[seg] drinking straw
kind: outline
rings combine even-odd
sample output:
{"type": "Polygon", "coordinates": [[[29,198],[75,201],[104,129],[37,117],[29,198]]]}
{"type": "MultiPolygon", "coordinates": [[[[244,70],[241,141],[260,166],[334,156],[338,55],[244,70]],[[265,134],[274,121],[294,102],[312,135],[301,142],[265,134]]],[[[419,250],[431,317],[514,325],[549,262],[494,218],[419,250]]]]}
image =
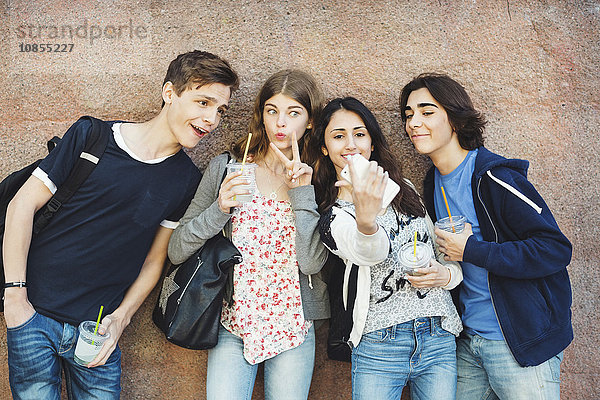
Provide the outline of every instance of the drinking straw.
{"type": "Polygon", "coordinates": [[[455,233],[455,228],[453,224],[452,217],[449,207],[448,203],[444,189],[443,185],[441,188],[445,204],[449,217],[449,218],[452,228],[453,233],[455,233]]]}
{"type": "Polygon", "coordinates": [[[416,255],[416,251],[417,235],[417,231],[415,231],[414,234],[414,245],[413,243],[414,249],[413,248],[414,256],[415,261],[417,257],[416,255]]]}
{"type": "Polygon", "coordinates": [[[247,142],[246,144],[242,162],[241,170],[243,173],[243,170],[247,156],[248,151],[250,142],[252,136],[252,132],[249,132],[248,135],[247,142]]]}
{"type": "Polygon", "coordinates": [[[97,335],[98,328],[100,323],[101,316],[103,311],[103,305],[101,305],[97,320],[94,332],[94,336],[97,335]]]}

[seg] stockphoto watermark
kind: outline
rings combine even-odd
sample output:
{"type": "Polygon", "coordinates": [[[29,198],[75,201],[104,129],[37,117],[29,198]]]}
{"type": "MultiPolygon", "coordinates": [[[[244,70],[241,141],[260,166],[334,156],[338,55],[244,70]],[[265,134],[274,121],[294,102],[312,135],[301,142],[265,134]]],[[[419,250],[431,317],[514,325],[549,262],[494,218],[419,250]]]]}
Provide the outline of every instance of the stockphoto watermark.
{"type": "Polygon", "coordinates": [[[123,40],[146,40],[149,36],[148,27],[142,24],[135,24],[131,17],[127,23],[111,24],[104,24],[90,23],[87,19],[75,24],[37,24],[23,23],[14,25],[14,32],[16,37],[19,42],[19,50],[29,52],[71,52],[77,43],[83,41],[93,45],[95,41],[104,40],[112,41],[123,40]]]}

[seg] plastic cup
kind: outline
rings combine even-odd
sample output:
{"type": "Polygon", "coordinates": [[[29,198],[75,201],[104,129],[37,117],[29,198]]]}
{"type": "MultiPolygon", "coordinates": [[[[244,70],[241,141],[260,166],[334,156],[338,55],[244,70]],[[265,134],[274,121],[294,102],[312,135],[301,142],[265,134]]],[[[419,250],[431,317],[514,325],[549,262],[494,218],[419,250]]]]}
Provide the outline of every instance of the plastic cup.
{"type": "MultiPolygon", "coordinates": [[[[234,179],[234,182],[239,181],[243,181],[247,180],[249,183],[236,186],[249,191],[251,193],[245,194],[239,194],[234,196],[234,200],[238,201],[242,203],[249,202],[252,200],[253,195],[256,190],[256,177],[255,173],[257,164],[251,163],[245,163],[243,166],[243,173],[241,176],[234,179]]],[[[228,174],[242,170],[242,163],[228,163],[227,166],[227,174],[228,174]]]]}
{"type": "Polygon", "coordinates": [[[413,271],[418,268],[427,268],[430,266],[430,262],[433,257],[433,253],[430,245],[422,242],[416,242],[416,253],[415,250],[415,246],[413,242],[406,243],[400,248],[399,253],[400,260],[404,272],[410,275],[421,275],[413,271]]]}
{"type": "Polygon", "coordinates": [[[83,366],[87,366],[99,353],[104,343],[110,336],[109,331],[102,335],[98,333],[94,334],[96,323],[95,321],[84,321],[79,325],[78,332],[79,330],[79,335],[74,354],[74,361],[83,366]]]}
{"type": "Polygon", "coordinates": [[[452,216],[452,220],[448,217],[442,218],[435,222],[435,226],[445,231],[453,233],[460,233],[464,230],[465,226],[466,218],[461,215],[452,216]]]}

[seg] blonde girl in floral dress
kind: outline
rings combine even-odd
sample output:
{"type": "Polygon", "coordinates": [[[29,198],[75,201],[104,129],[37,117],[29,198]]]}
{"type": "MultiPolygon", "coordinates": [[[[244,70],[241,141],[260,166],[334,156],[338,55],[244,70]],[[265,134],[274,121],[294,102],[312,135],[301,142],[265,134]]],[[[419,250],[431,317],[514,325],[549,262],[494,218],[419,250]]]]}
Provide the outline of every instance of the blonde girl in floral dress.
{"type": "MultiPolygon", "coordinates": [[[[326,286],[320,278],[320,271],[326,258],[326,251],[320,240],[317,226],[319,218],[314,190],[311,184],[312,168],[301,161],[301,151],[322,106],[322,94],[313,76],[297,70],[283,70],[269,77],[256,97],[250,129],[252,136],[248,153],[251,161],[257,164],[256,173],[257,190],[249,203],[235,201],[234,195],[246,193],[233,179],[240,173],[228,174],[221,183],[228,159],[227,155],[220,155],[211,160],[194,198],[169,243],[169,256],[172,262],[179,264],[204,245],[205,241],[223,229],[243,255],[243,262],[234,267],[225,296],[218,345],[208,352],[207,399],[251,399],[258,365],[264,363],[265,399],[307,399],[314,365],[315,339],[313,321],[329,317],[326,286]]],[[[233,161],[242,159],[246,141],[245,136],[233,147],[233,161]]]]}

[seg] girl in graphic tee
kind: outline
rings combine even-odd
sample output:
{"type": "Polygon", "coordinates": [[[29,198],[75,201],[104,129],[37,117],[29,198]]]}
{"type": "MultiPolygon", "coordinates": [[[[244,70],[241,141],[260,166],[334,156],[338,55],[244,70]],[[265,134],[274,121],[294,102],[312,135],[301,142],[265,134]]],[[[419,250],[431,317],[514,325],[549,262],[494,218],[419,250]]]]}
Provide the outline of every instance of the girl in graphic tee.
{"type": "Polygon", "coordinates": [[[353,399],[385,399],[400,398],[404,385],[410,384],[412,399],[454,399],[456,386],[455,338],[463,328],[448,291],[461,281],[462,275],[459,265],[431,259],[429,267],[417,270],[419,276],[408,276],[400,263],[399,250],[402,245],[417,240],[423,243],[442,259],[436,249],[432,224],[417,193],[411,183],[403,178],[399,162],[394,158],[373,114],[359,100],[349,97],[332,100],[323,110],[315,134],[308,147],[307,159],[314,167],[313,179],[321,216],[320,229],[326,247],[345,261],[344,301],[354,297],[353,324],[349,342],[352,348],[352,385],[353,399]],[[382,208],[383,193],[390,179],[399,184],[400,190],[388,207],[382,208]],[[359,178],[353,156],[358,154],[371,161],[367,172],[359,178]],[[348,163],[352,184],[341,177],[341,171],[348,163]],[[349,287],[356,288],[356,292],[348,294],[349,287]]]}

